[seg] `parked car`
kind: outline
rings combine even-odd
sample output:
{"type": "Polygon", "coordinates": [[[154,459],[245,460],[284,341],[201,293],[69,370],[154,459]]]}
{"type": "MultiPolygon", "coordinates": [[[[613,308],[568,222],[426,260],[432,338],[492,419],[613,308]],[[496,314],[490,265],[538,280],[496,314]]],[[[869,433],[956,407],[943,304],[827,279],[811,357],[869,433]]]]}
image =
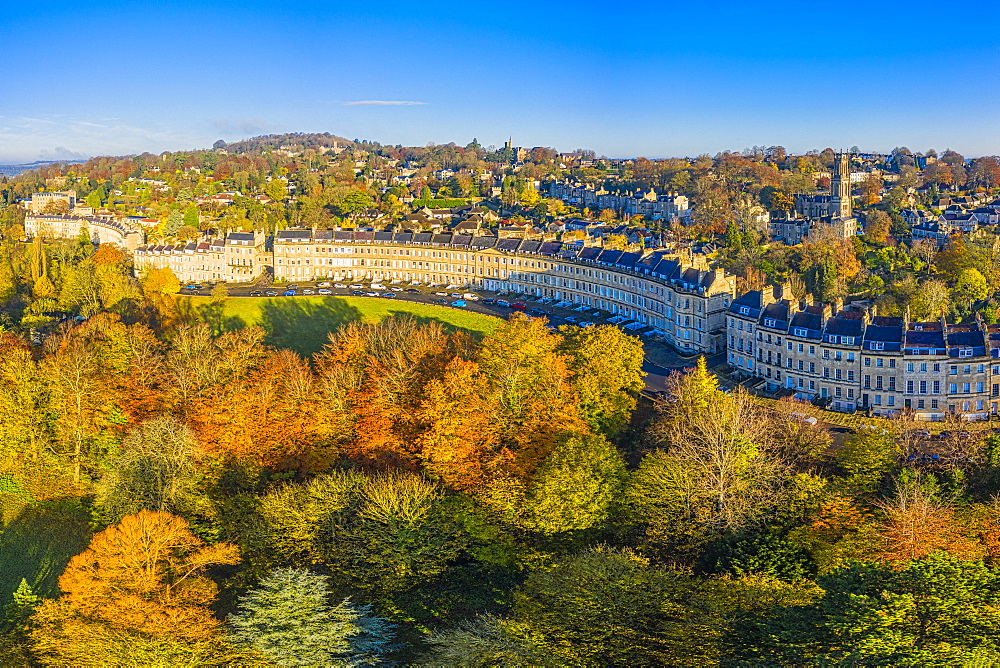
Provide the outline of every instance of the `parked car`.
{"type": "Polygon", "coordinates": [[[330,287],[330,282],[323,281],[325,282],[321,282],[317,283],[317,287],[330,287]]]}
{"type": "Polygon", "coordinates": [[[395,286],[393,286],[389,289],[395,292],[402,292],[403,290],[403,288],[395,286]]]}
{"type": "Polygon", "coordinates": [[[359,296],[363,296],[364,294],[365,293],[359,290],[353,290],[352,293],[352,295],[359,296]]]}
{"type": "Polygon", "coordinates": [[[420,291],[414,288],[409,288],[404,291],[407,293],[419,293],[420,291]]]}
{"type": "Polygon", "coordinates": [[[453,302],[452,301],[451,306],[458,307],[465,307],[467,304],[467,302],[463,300],[457,300],[453,302]]]}
{"type": "Polygon", "coordinates": [[[512,309],[524,311],[526,308],[526,304],[522,302],[515,302],[510,305],[512,309]]]}
{"type": "Polygon", "coordinates": [[[348,285],[342,283],[338,283],[334,285],[335,288],[340,289],[347,289],[348,285]]]}
{"type": "Polygon", "coordinates": [[[287,288],[289,290],[293,290],[298,288],[299,287],[298,284],[290,284],[292,285],[288,285],[287,288]]]}
{"type": "Polygon", "coordinates": [[[266,291],[265,294],[266,296],[271,297],[277,296],[279,294],[275,291],[266,291]]]}
{"type": "Polygon", "coordinates": [[[384,298],[396,298],[396,294],[392,292],[388,292],[381,295],[384,298]]]}
{"type": "Polygon", "coordinates": [[[367,296],[371,297],[375,297],[379,296],[377,292],[376,292],[371,291],[363,293],[367,296]]]}
{"type": "Polygon", "coordinates": [[[463,295],[460,293],[451,293],[450,296],[454,298],[461,299],[463,295]]]}
{"type": "Polygon", "coordinates": [[[296,291],[292,289],[290,289],[283,292],[283,296],[294,296],[296,295],[296,291]]]}
{"type": "Polygon", "coordinates": [[[359,290],[363,288],[365,286],[358,284],[353,284],[348,287],[353,290],[359,290]]]}
{"type": "Polygon", "coordinates": [[[315,294],[314,290],[310,289],[304,289],[302,292],[303,295],[311,295],[315,294]]]}
{"type": "Polygon", "coordinates": [[[495,304],[498,306],[506,308],[511,306],[510,302],[500,299],[501,300],[496,300],[495,304]]]}
{"type": "Polygon", "coordinates": [[[251,297],[258,297],[262,296],[262,292],[258,290],[254,291],[253,290],[250,294],[251,297]]]}
{"type": "Polygon", "coordinates": [[[434,296],[446,297],[448,293],[439,291],[434,293],[436,295],[434,296]]]}
{"type": "Polygon", "coordinates": [[[794,412],[789,415],[791,420],[814,426],[818,424],[818,419],[814,417],[806,415],[802,413],[794,412]]]}
{"type": "Polygon", "coordinates": [[[576,323],[577,322],[577,318],[573,316],[566,316],[568,317],[564,317],[565,321],[572,323],[576,323]]]}
{"type": "Polygon", "coordinates": [[[593,322],[586,321],[582,321],[578,323],[580,327],[585,328],[591,327],[595,325],[594,324],[593,322]]]}
{"type": "Polygon", "coordinates": [[[323,295],[331,295],[332,291],[328,288],[321,288],[318,290],[318,294],[323,295]]]}
{"type": "Polygon", "coordinates": [[[484,304],[493,304],[497,301],[493,298],[486,298],[482,300],[484,304]]]}

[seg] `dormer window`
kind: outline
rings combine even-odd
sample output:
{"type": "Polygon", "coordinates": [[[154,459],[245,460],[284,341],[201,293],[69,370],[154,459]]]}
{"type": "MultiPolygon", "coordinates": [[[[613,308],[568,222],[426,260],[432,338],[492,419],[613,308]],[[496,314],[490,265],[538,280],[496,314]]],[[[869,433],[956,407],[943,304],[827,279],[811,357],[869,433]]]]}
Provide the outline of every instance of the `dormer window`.
{"type": "Polygon", "coordinates": [[[963,348],[958,351],[960,357],[973,357],[973,348],[963,348]]]}
{"type": "Polygon", "coordinates": [[[807,332],[808,333],[806,328],[795,328],[793,333],[797,336],[803,337],[807,336],[807,332]]]}
{"type": "Polygon", "coordinates": [[[872,343],[871,341],[871,349],[874,350],[884,350],[884,342],[877,341],[873,341],[872,343]]]}
{"type": "Polygon", "coordinates": [[[750,309],[748,307],[742,306],[741,306],[739,310],[740,314],[747,315],[750,313],[750,309]]]}
{"type": "Polygon", "coordinates": [[[842,336],[841,339],[841,343],[847,345],[852,345],[854,337],[846,336],[842,336]]]}
{"type": "Polygon", "coordinates": [[[765,318],[763,322],[764,326],[769,327],[776,327],[777,323],[775,319],[769,318],[765,318]]]}

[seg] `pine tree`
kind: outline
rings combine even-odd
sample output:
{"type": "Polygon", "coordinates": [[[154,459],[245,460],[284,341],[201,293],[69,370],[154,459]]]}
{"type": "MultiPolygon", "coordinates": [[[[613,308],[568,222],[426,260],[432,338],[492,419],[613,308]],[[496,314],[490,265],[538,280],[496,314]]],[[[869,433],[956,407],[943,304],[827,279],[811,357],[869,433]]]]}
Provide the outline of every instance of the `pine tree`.
{"type": "Polygon", "coordinates": [[[298,569],[279,569],[261,581],[259,586],[241,598],[239,612],[229,615],[230,634],[234,643],[254,649],[279,666],[364,666],[377,664],[391,648],[392,626],[383,619],[373,616],[368,605],[355,606],[347,598],[336,605],[329,605],[330,592],[326,577],[298,569]]]}

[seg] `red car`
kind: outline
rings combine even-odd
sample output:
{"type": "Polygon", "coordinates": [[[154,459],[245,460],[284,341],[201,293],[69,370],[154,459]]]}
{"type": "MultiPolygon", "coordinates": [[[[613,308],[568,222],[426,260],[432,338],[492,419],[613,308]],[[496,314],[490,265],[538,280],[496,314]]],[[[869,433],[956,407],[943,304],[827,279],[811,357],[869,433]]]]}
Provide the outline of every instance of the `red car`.
{"type": "Polygon", "coordinates": [[[511,304],[511,308],[513,309],[520,310],[525,310],[526,308],[526,304],[520,302],[516,302],[511,304]]]}

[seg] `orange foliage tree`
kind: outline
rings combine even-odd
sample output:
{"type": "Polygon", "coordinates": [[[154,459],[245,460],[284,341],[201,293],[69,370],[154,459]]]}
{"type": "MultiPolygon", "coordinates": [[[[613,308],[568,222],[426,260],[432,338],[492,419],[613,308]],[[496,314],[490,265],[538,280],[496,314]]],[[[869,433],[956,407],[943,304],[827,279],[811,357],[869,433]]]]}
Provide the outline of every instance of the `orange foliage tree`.
{"type": "Polygon", "coordinates": [[[264,466],[287,469],[314,470],[328,466],[333,453],[327,446],[327,438],[331,435],[326,423],[318,418],[317,401],[313,392],[314,376],[306,364],[292,351],[268,352],[245,377],[233,374],[228,383],[215,385],[194,403],[190,416],[192,426],[203,449],[217,455],[251,459],[264,466]]]}
{"type": "Polygon", "coordinates": [[[194,535],[184,520],[169,513],[142,511],[95,535],[88,549],[70,561],[58,582],[64,594],[58,599],[44,602],[33,614],[31,637],[37,654],[49,665],[76,665],[83,666],[140,664],[149,658],[183,660],[214,654],[220,645],[215,635],[219,625],[209,606],[217,595],[217,586],[203,574],[213,564],[236,564],[239,560],[236,546],[222,543],[209,546],[194,535]]]}

